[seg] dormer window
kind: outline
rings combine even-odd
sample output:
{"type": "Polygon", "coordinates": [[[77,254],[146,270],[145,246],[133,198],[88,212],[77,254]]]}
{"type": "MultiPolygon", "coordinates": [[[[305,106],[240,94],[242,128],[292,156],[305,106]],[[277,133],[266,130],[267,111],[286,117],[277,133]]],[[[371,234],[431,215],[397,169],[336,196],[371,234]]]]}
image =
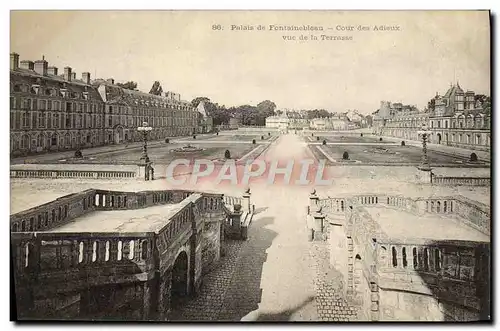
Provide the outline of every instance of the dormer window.
{"type": "Polygon", "coordinates": [[[32,85],[30,89],[30,93],[33,94],[38,94],[38,93],[40,86],[41,85],[34,84],[36,85],[32,85]]]}
{"type": "Polygon", "coordinates": [[[52,89],[51,88],[47,88],[46,90],[45,88],[45,95],[49,96],[52,95],[52,89]]]}
{"type": "Polygon", "coordinates": [[[68,93],[67,89],[63,88],[64,89],[60,89],[60,95],[64,98],[66,98],[68,94],[68,93]]]}
{"type": "Polygon", "coordinates": [[[70,98],[77,99],[78,97],[78,93],[76,92],[71,92],[70,96],[72,97],[70,98]]]}
{"type": "Polygon", "coordinates": [[[16,84],[15,86],[14,84],[13,91],[16,92],[22,92],[22,87],[20,85],[16,84]]]}
{"type": "Polygon", "coordinates": [[[84,100],[88,100],[89,98],[89,93],[87,92],[83,92],[83,98],[84,100]]]}

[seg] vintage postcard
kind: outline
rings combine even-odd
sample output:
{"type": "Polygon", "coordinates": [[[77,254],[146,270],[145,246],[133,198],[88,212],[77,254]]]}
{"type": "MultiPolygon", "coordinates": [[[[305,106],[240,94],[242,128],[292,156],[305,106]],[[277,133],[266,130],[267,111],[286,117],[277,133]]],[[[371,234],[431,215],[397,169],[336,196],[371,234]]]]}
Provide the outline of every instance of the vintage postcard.
{"type": "Polygon", "coordinates": [[[196,11],[11,11],[10,52],[10,163],[11,197],[10,222],[12,320],[246,322],[277,321],[347,322],[490,321],[491,256],[491,78],[490,11],[196,11]]]}

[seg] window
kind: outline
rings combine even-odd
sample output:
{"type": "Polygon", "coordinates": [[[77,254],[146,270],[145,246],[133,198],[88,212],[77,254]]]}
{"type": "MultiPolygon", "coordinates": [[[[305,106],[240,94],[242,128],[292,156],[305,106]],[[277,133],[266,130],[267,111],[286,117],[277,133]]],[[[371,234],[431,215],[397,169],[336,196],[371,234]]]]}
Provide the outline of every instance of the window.
{"type": "Polygon", "coordinates": [[[10,100],[10,109],[15,109],[16,105],[16,101],[14,96],[13,98],[11,95],[10,100]]]}
{"type": "Polygon", "coordinates": [[[59,128],[60,124],[59,126],[59,118],[60,118],[58,113],[54,113],[53,116],[53,128],[59,128]]]}
{"type": "Polygon", "coordinates": [[[22,109],[27,110],[31,110],[32,106],[31,108],[31,99],[23,99],[22,104],[22,109]]]}
{"type": "Polygon", "coordinates": [[[45,100],[39,100],[39,102],[38,106],[39,110],[46,110],[47,106],[47,101],[45,100]]]}
{"type": "Polygon", "coordinates": [[[39,112],[38,115],[38,127],[40,128],[44,128],[45,126],[45,113],[41,112],[39,112]]]}
{"type": "Polygon", "coordinates": [[[406,247],[403,247],[402,250],[402,254],[403,262],[402,260],[403,266],[403,268],[406,268],[407,266],[407,262],[406,247]]]}
{"type": "Polygon", "coordinates": [[[21,114],[22,118],[22,126],[24,127],[28,127],[30,124],[29,118],[29,114],[25,112],[21,114]]]}

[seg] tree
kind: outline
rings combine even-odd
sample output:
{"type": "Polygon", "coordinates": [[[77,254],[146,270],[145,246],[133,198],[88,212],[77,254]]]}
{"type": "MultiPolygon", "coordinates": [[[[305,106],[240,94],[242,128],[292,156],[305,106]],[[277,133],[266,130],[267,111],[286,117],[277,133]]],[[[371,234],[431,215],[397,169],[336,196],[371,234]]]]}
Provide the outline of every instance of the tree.
{"type": "Polygon", "coordinates": [[[206,97],[197,97],[192,100],[191,105],[195,108],[197,108],[200,102],[203,101],[206,103],[211,101],[210,100],[210,99],[206,97]]]}
{"type": "Polygon", "coordinates": [[[479,94],[475,95],[475,102],[479,101],[481,104],[484,111],[484,112],[489,114],[491,111],[491,98],[488,96],[482,94],[479,94]]]}
{"type": "Polygon", "coordinates": [[[436,97],[433,97],[428,103],[427,107],[428,111],[434,111],[435,107],[435,105],[436,97]]]}
{"type": "Polygon", "coordinates": [[[128,81],[125,83],[117,83],[116,85],[121,87],[125,89],[131,90],[135,90],[137,87],[137,83],[133,81],[128,81]]]}
{"type": "Polygon", "coordinates": [[[159,81],[155,81],[149,93],[149,94],[158,95],[158,96],[162,94],[163,92],[163,90],[159,81]]]}

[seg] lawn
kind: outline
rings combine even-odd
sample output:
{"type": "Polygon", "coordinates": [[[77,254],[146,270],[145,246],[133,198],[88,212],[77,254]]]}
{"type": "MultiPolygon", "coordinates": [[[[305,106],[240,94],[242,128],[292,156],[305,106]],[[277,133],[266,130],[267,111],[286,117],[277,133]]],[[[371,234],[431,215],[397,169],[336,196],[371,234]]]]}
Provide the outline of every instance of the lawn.
{"type": "MultiPolygon", "coordinates": [[[[412,146],[390,146],[350,145],[346,146],[340,145],[323,145],[319,146],[332,158],[341,163],[343,153],[347,151],[349,155],[349,159],[354,162],[350,164],[368,164],[372,165],[383,164],[400,164],[417,165],[421,163],[422,157],[422,149],[412,146]]],[[[431,166],[446,165],[454,165],[462,167],[475,166],[467,163],[467,158],[459,156],[443,154],[429,149],[428,154],[428,159],[431,166]]],[[[310,146],[314,154],[321,159],[327,158],[315,148],[318,146],[310,146]]]]}
{"type": "Polygon", "coordinates": [[[310,137],[305,137],[307,143],[316,142],[321,142],[325,139],[327,143],[379,143],[383,144],[392,142],[385,140],[380,141],[379,138],[373,137],[364,137],[351,135],[341,136],[314,136],[314,137],[308,136],[310,137]],[[312,142],[309,138],[313,138],[312,142]]]}
{"type": "MultiPolygon", "coordinates": [[[[198,146],[193,142],[192,146],[199,147],[203,149],[202,151],[189,153],[178,153],[173,150],[179,148],[187,144],[170,144],[163,146],[153,147],[148,149],[148,155],[151,161],[156,164],[168,164],[176,159],[187,159],[191,160],[196,158],[213,160],[216,159],[224,159],[225,151],[229,150],[232,159],[239,159],[257,147],[259,145],[245,144],[211,145],[201,144],[198,146]]],[[[64,162],[57,160],[51,160],[43,163],[73,163],[96,164],[139,164],[142,153],[142,149],[134,149],[129,151],[119,151],[94,155],[90,155],[81,160],[69,159],[64,162]]]]}

